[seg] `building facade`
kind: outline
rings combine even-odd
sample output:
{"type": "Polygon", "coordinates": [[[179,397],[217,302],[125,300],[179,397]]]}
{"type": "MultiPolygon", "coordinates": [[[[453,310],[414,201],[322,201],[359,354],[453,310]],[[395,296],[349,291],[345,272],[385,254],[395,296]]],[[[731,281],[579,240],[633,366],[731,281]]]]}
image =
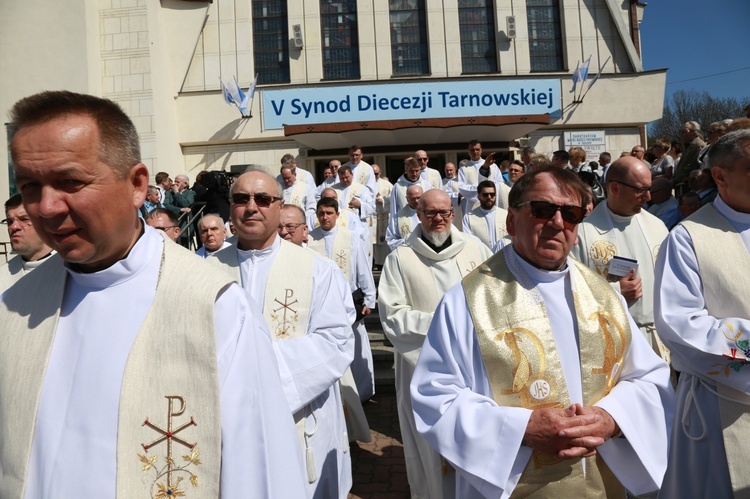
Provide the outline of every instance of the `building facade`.
{"type": "MultiPolygon", "coordinates": [[[[331,159],[345,161],[348,145],[361,145],[366,160],[385,166],[392,181],[402,173],[403,158],[418,149],[428,150],[433,168],[465,158],[468,140],[481,139],[485,151],[513,156],[520,145],[529,145],[546,154],[565,147],[565,132],[594,132],[613,157],[645,140],[645,124],[662,116],[666,70],[643,72],[638,27],[645,5],[633,0],[235,0],[194,1],[180,0],[27,0],[23,2],[4,2],[0,10],[0,70],[0,108],[5,115],[18,98],[46,89],[67,89],[107,97],[120,103],[135,122],[141,136],[143,159],[152,172],[187,173],[192,180],[202,170],[226,170],[250,163],[277,168],[282,154],[295,154],[299,165],[314,172],[331,159]],[[222,98],[221,81],[236,79],[242,89],[250,87],[257,73],[257,88],[245,118],[222,98]],[[589,60],[589,80],[571,93],[573,72],[589,60]],[[588,93],[589,84],[601,67],[601,76],[588,93]]],[[[13,185],[7,145],[12,126],[7,123],[3,151],[8,166],[0,176],[0,191],[8,195],[13,185]]]]}

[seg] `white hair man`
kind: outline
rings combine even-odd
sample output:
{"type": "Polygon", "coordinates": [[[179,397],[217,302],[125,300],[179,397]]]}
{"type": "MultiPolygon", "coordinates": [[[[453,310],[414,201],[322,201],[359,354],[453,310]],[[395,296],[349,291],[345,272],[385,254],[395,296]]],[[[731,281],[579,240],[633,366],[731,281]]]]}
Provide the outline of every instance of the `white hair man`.
{"type": "Polygon", "coordinates": [[[654,265],[659,247],[669,232],[662,221],[644,209],[643,205],[651,199],[650,194],[652,183],[650,168],[634,156],[624,156],[615,161],[607,173],[607,199],[597,205],[579,228],[577,245],[573,250],[574,257],[610,281],[614,289],[622,294],[627,301],[630,313],[648,341],[653,343],[654,348],[666,355],[658,345],[658,338],[654,332],[653,300],[654,296],[654,265]]]}
{"type": "Polygon", "coordinates": [[[198,232],[202,247],[197,250],[196,254],[202,258],[206,258],[212,255],[218,251],[231,245],[226,239],[226,227],[221,217],[217,214],[206,214],[198,221],[198,232]]]}
{"type": "Polygon", "coordinates": [[[681,373],[677,390],[677,410],[670,445],[668,466],[661,492],[662,497],[741,497],[750,487],[746,470],[750,449],[744,442],[748,431],[748,351],[750,324],[750,309],[747,295],[750,267],[750,129],[727,133],[714,143],[709,154],[709,165],[719,190],[719,196],[675,227],[661,246],[656,267],[655,313],[657,330],[670,351],[673,367],[681,373]]]}
{"type": "Polygon", "coordinates": [[[140,159],[139,138],[133,123],[114,102],[88,95],[59,91],[37,94],[16,103],[10,118],[18,127],[11,144],[16,179],[27,213],[41,237],[58,253],[18,282],[0,299],[0,320],[4,332],[0,354],[0,420],[13,423],[0,425],[1,497],[118,497],[181,496],[194,487],[205,497],[299,497],[304,494],[303,474],[293,424],[283,393],[267,329],[238,286],[183,248],[143,223],[135,210],[144,200],[150,174],[140,159]]]}
{"type": "Polygon", "coordinates": [[[22,203],[22,198],[20,194],[16,194],[5,202],[5,218],[2,222],[7,227],[11,248],[16,255],[0,268],[0,293],[5,291],[23,276],[37,267],[55,252],[38,235],[22,203]]]}
{"type": "Polygon", "coordinates": [[[701,165],[699,159],[699,155],[701,151],[706,145],[701,135],[701,127],[697,122],[691,121],[684,123],[680,131],[680,135],[685,149],[675,167],[672,180],[676,196],[681,197],[683,193],[688,191],[687,181],[691,171],[700,169],[701,165]]]}
{"type": "Polygon", "coordinates": [[[588,194],[586,186],[575,173],[550,166],[526,173],[511,190],[508,229],[514,241],[463,278],[460,285],[450,288],[437,306],[413,374],[410,387],[417,431],[456,469],[456,498],[531,496],[548,497],[580,497],[594,493],[600,497],[623,497],[626,489],[638,496],[658,491],[666,465],[668,436],[674,405],[668,366],[648,347],[628,313],[624,301],[603,279],[568,255],[576,239],[578,224],[583,220],[588,194]]]}
{"type": "Polygon", "coordinates": [[[351,369],[360,398],[364,403],[375,394],[373,358],[363,318],[370,314],[375,305],[375,285],[365,250],[360,239],[356,234],[344,227],[339,227],[336,222],[339,216],[338,205],[334,199],[323,197],[317,204],[317,216],[320,225],[310,232],[308,247],[314,251],[334,262],[342,272],[349,284],[357,310],[357,320],[352,327],[355,331],[355,349],[351,369]]]}
{"type": "Polygon", "coordinates": [[[386,260],[378,289],[378,308],[383,329],[395,348],[394,355],[398,417],[400,425],[409,485],[413,497],[437,498],[453,497],[454,475],[438,454],[416,430],[412,408],[409,384],[437,303],[447,290],[462,279],[469,272],[491,256],[489,249],[474,237],[462,233],[452,225],[453,209],[449,196],[438,188],[426,192],[420,199],[418,213],[420,224],[386,260]]]}
{"type": "Polygon", "coordinates": [[[279,186],[272,176],[260,171],[251,171],[241,175],[233,185],[230,194],[230,217],[236,231],[235,243],[207,260],[223,266],[262,308],[262,314],[269,326],[280,371],[284,394],[298,427],[300,456],[305,456],[307,472],[307,497],[346,497],[352,483],[351,468],[342,403],[338,382],[353,359],[354,339],[351,327],[355,314],[347,283],[340,271],[333,263],[309,250],[283,240],[278,234],[282,203],[279,186]]]}
{"type": "Polygon", "coordinates": [[[507,237],[506,222],[507,214],[507,210],[497,207],[495,203],[496,199],[496,185],[491,180],[481,181],[477,188],[477,194],[480,205],[465,215],[462,225],[464,232],[475,236],[490,249],[494,249],[500,240],[507,237]]]}
{"type": "Polygon", "coordinates": [[[317,186],[316,191],[316,203],[320,198],[323,190],[328,188],[332,188],[337,181],[337,175],[338,169],[341,165],[340,161],[335,159],[330,161],[328,165],[324,167],[323,173],[324,177],[323,182],[317,186]]]}
{"type": "Polygon", "coordinates": [[[406,199],[407,203],[394,217],[392,214],[386,234],[386,241],[391,251],[403,243],[404,239],[410,234],[419,223],[419,219],[417,211],[419,200],[424,191],[421,186],[416,184],[409,187],[406,191],[406,199]]]}
{"type": "Polygon", "coordinates": [[[171,187],[172,191],[172,201],[175,206],[179,208],[181,213],[191,212],[191,208],[195,201],[196,193],[190,188],[188,175],[180,174],[175,177],[171,187]]]}

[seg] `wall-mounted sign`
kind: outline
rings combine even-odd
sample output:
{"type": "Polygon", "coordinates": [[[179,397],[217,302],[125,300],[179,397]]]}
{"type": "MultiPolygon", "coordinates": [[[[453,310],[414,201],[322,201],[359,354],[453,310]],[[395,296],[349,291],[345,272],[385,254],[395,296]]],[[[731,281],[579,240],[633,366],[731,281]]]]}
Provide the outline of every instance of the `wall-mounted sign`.
{"type": "Polygon", "coordinates": [[[567,151],[572,147],[576,146],[580,147],[586,151],[586,162],[598,161],[600,154],[606,151],[606,136],[604,130],[598,131],[578,131],[564,132],[564,146],[567,151]]]}
{"type": "Polygon", "coordinates": [[[440,82],[413,83],[363,84],[347,86],[324,86],[262,91],[264,129],[281,129],[285,125],[292,125],[425,118],[448,118],[472,116],[497,116],[539,114],[559,115],[561,110],[560,79],[506,80],[483,79],[440,82]]]}

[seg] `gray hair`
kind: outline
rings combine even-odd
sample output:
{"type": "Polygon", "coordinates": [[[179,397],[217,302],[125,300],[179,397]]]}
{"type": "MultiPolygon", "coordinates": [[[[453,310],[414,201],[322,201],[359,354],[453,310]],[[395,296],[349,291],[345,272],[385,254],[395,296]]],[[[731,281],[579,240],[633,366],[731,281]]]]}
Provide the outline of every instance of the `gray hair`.
{"type": "Polygon", "coordinates": [[[709,152],[708,163],[710,167],[718,166],[727,170],[733,171],[737,163],[741,160],[747,157],[746,152],[743,146],[745,142],[750,141],[750,129],[740,129],[726,134],[716,141],[711,147],[709,152]]]}

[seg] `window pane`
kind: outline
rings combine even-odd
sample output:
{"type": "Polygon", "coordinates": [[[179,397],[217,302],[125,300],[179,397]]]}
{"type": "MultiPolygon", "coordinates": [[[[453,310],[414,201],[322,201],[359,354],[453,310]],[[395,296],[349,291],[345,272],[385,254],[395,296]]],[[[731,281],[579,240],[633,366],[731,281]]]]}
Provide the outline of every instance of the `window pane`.
{"type": "Polygon", "coordinates": [[[360,77],[357,25],[356,8],[356,0],[332,1],[320,0],[321,18],[321,31],[323,50],[323,75],[325,79],[356,79],[360,77]]]}
{"type": "Polygon", "coordinates": [[[559,0],[527,0],[527,19],[529,36],[531,69],[532,72],[551,71],[559,71],[564,70],[563,64],[561,26],[560,17],[559,0]]]}
{"type": "Polygon", "coordinates": [[[285,83],[290,82],[289,63],[289,58],[287,6],[286,0],[252,0],[253,22],[253,41],[255,70],[258,75],[258,84],[285,83]]]}
{"type": "Polygon", "coordinates": [[[458,4],[459,10],[459,23],[462,57],[462,72],[467,73],[484,73],[497,72],[497,53],[495,39],[496,30],[494,21],[493,0],[459,0],[458,4]]]}
{"type": "Polygon", "coordinates": [[[389,0],[392,60],[392,73],[398,76],[427,74],[429,70],[424,0],[389,0]]]}

